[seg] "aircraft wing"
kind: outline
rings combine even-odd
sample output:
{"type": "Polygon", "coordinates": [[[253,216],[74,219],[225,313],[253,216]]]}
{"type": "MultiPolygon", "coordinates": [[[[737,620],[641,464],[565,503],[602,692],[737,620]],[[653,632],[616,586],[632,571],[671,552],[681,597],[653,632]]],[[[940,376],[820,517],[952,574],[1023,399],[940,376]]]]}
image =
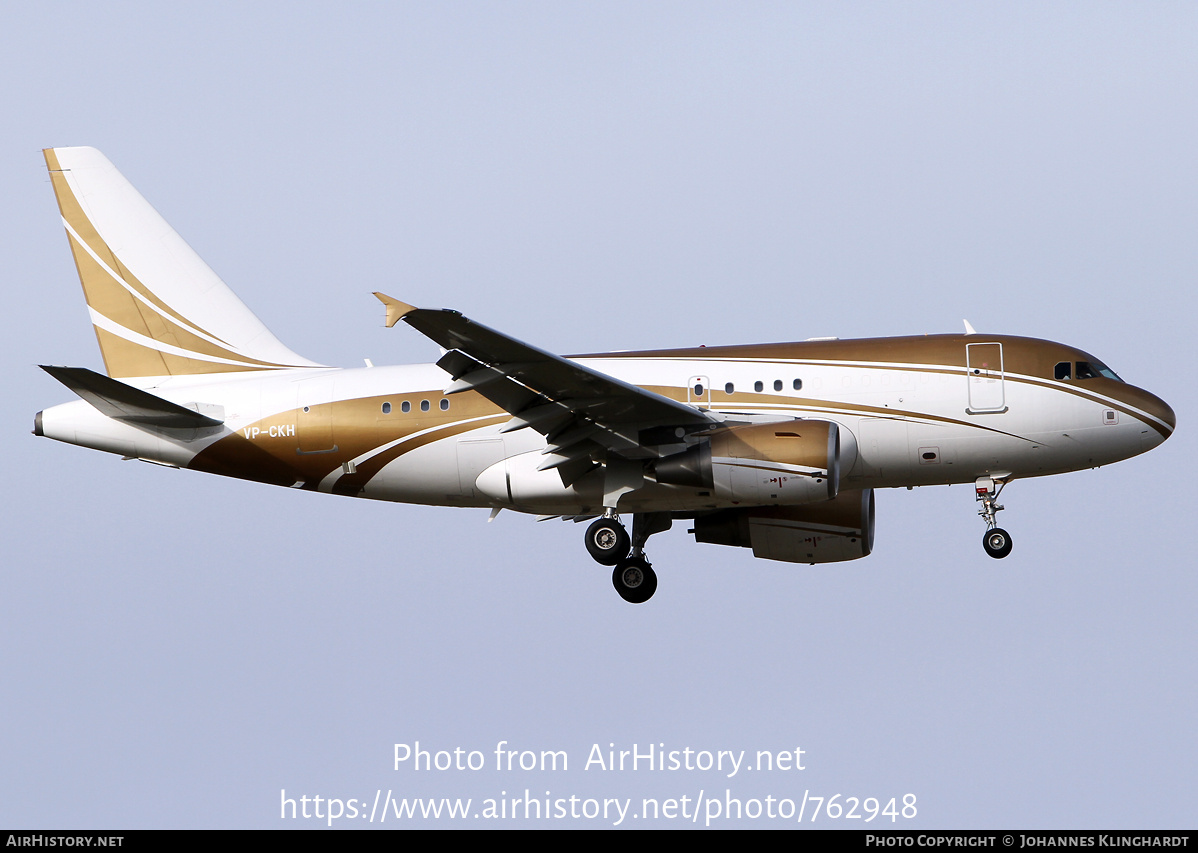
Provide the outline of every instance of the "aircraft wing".
{"type": "MultiPolygon", "coordinates": [[[[374,293],[387,307],[387,326],[401,319],[448,351],[437,363],[455,379],[445,393],[475,390],[514,416],[503,431],[530,427],[546,435],[550,445],[546,452],[557,454],[562,461],[587,453],[591,441],[630,459],[658,456],[642,432],[662,427],[711,428],[720,422],[710,413],[641,388],[520,341],[449,310],[419,309],[378,293],[374,293]]],[[[662,444],[678,441],[671,429],[662,434],[662,444]]]]}

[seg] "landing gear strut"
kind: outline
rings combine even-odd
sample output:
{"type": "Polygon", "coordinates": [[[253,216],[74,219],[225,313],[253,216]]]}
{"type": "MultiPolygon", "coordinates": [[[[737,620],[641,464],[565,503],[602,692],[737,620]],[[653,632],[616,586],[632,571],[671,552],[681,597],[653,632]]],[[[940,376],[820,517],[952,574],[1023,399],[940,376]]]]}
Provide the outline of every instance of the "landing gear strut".
{"type": "Polygon", "coordinates": [[[987,525],[987,530],[983,538],[983,546],[987,554],[997,560],[1005,557],[1012,551],[1012,540],[1010,534],[996,525],[996,513],[1005,508],[997,503],[998,495],[1006,485],[1005,481],[998,481],[990,477],[979,477],[975,482],[976,500],[982,504],[978,512],[987,525]]]}

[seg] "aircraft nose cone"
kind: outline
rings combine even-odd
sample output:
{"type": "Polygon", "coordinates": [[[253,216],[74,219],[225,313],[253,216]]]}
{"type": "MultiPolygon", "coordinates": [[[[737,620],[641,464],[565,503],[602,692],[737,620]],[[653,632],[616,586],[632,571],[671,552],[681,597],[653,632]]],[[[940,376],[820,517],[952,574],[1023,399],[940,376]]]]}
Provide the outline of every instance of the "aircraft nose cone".
{"type": "Polygon", "coordinates": [[[1163,443],[1174,431],[1176,424],[1176,416],[1173,410],[1166,402],[1144,389],[1124,383],[1111,387],[1111,396],[1131,409],[1128,413],[1142,425],[1140,430],[1141,444],[1139,452],[1145,452],[1163,443]]]}
{"type": "Polygon", "coordinates": [[[1164,442],[1172,433],[1176,426],[1176,416],[1172,408],[1163,400],[1150,393],[1142,391],[1142,396],[1137,402],[1137,406],[1152,418],[1147,424],[1152,428],[1147,431],[1143,437],[1145,449],[1155,447],[1164,442]]]}
{"type": "Polygon", "coordinates": [[[1159,416],[1168,423],[1171,433],[1176,426],[1176,419],[1175,414],[1171,407],[1162,400],[1158,400],[1161,408],[1159,416]]]}
{"type": "Polygon", "coordinates": [[[1149,413],[1163,421],[1168,425],[1168,429],[1169,435],[1176,428],[1176,417],[1172,408],[1164,401],[1154,395],[1150,395],[1151,399],[1147,409],[1149,413]]]}

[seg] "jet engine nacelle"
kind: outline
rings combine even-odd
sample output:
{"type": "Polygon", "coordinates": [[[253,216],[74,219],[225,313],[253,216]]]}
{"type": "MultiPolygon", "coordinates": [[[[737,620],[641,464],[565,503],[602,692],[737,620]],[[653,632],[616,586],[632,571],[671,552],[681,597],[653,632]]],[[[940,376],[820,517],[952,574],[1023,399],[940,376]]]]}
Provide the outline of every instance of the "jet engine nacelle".
{"type": "Polygon", "coordinates": [[[839,562],[868,556],[873,548],[875,508],[873,489],[843,492],[832,500],[800,507],[759,507],[724,510],[696,518],[692,532],[698,542],[753,548],[754,557],[792,562],[815,563],[839,562]]]}
{"type": "Polygon", "coordinates": [[[684,452],[657,461],[654,471],[658,483],[711,489],[718,500],[756,505],[794,505],[825,501],[835,497],[839,486],[840,454],[840,433],[837,423],[803,419],[783,422],[732,427],[715,432],[684,452]]]}

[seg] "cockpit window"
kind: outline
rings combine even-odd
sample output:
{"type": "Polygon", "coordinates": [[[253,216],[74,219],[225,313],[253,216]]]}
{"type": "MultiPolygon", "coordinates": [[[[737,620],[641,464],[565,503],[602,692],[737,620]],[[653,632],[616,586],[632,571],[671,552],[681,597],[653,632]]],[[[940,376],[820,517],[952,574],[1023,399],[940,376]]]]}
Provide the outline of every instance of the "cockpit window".
{"type": "Polygon", "coordinates": [[[1072,362],[1065,361],[1055,364],[1054,373],[1054,379],[1067,381],[1074,378],[1081,380],[1097,378],[1105,378],[1122,381],[1114,372],[1100,362],[1094,361],[1086,361],[1072,362]]]}
{"type": "Polygon", "coordinates": [[[1102,363],[1095,361],[1089,362],[1076,362],[1076,377],[1079,379],[1089,379],[1102,377],[1118,381],[1122,381],[1116,374],[1102,363]]]}

